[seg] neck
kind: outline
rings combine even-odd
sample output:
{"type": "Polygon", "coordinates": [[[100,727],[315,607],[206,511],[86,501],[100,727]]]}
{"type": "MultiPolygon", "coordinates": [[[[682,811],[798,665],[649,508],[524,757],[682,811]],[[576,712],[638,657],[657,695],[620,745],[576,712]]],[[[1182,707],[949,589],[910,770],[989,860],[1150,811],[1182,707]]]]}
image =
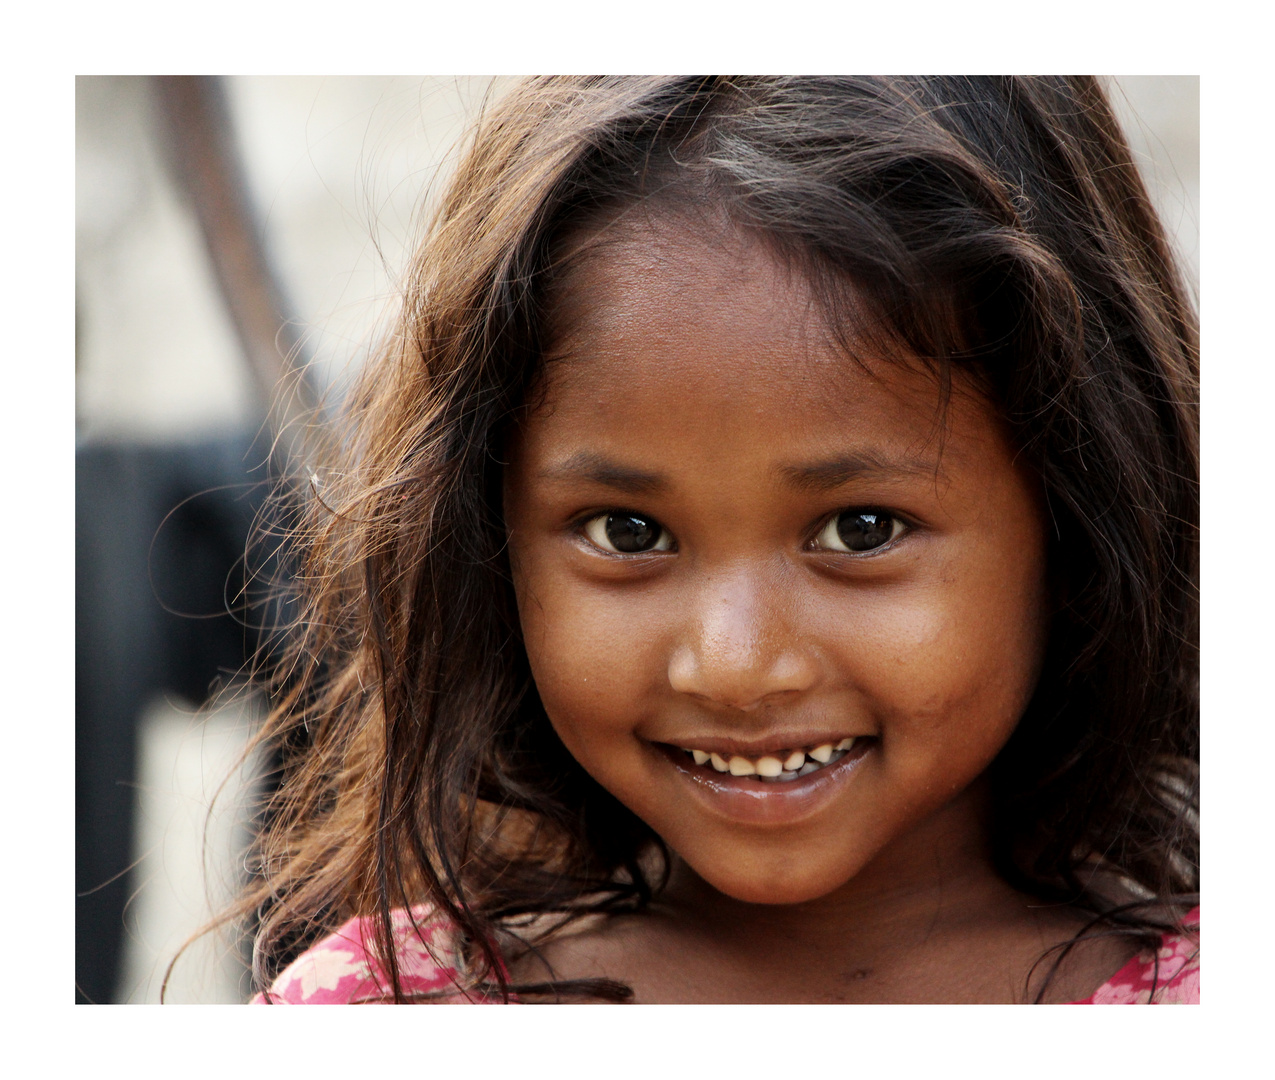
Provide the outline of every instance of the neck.
{"type": "MultiPolygon", "coordinates": [[[[800,904],[770,905],[742,902],[719,892],[684,863],[675,863],[669,885],[643,917],[620,917],[547,942],[523,973],[532,982],[555,970],[560,978],[612,977],[632,985],[640,1002],[1005,1002],[1031,1000],[1041,982],[1032,967],[1047,949],[1071,938],[1082,924],[1077,913],[1055,905],[1043,905],[1015,890],[996,873],[991,854],[987,788],[979,784],[893,842],[856,876],[828,894],[800,904]]],[[[1086,996],[1129,958],[1123,944],[1107,942],[1100,950],[1081,950],[1070,970],[1062,970],[1049,1000],[1073,1000],[1086,996]]]]}

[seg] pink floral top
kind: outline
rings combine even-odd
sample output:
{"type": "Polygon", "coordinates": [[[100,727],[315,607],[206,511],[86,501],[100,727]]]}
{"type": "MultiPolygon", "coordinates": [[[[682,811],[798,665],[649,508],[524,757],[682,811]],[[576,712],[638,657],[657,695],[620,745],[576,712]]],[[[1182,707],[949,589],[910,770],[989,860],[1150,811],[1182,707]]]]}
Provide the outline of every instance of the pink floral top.
{"type": "MultiPolygon", "coordinates": [[[[369,918],[355,918],[299,956],[275,981],[267,993],[254,996],[253,1003],[288,1004],[345,1004],[384,1001],[388,996],[389,979],[370,951],[374,937],[369,918]]],[[[1073,1004],[1199,1004],[1199,908],[1194,909],[1184,922],[1195,931],[1187,935],[1165,935],[1156,958],[1136,955],[1089,998],[1073,1004]]],[[[456,993],[454,980],[461,964],[445,921],[420,909],[412,909],[418,925],[414,930],[405,911],[395,912],[394,929],[401,985],[406,994],[440,994],[440,1000],[452,1003],[488,1003],[487,999],[467,998],[456,993]]]]}
{"type": "Polygon", "coordinates": [[[1106,982],[1088,999],[1072,1004],[1200,1004],[1199,952],[1199,910],[1198,906],[1184,918],[1184,925],[1194,932],[1183,935],[1175,934],[1164,935],[1156,957],[1136,956],[1106,982]],[[1153,1001],[1151,993],[1153,984],[1156,988],[1153,1001]]]}

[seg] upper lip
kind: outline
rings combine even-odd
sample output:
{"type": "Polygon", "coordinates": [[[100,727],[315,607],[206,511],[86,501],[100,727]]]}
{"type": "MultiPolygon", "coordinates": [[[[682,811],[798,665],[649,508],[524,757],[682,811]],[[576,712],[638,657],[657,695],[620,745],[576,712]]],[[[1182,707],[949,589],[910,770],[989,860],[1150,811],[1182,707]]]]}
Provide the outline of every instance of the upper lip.
{"type": "Polygon", "coordinates": [[[799,749],[816,747],[830,743],[834,746],[844,738],[863,738],[867,736],[846,731],[831,733],[825,730],[817,733],[781,733],[751,740],[726,737],[704,736],[692,736],[654,740],[682,750],[698,750],[726,758],[736,756],[753,759],[770,754],[799,749]]]}

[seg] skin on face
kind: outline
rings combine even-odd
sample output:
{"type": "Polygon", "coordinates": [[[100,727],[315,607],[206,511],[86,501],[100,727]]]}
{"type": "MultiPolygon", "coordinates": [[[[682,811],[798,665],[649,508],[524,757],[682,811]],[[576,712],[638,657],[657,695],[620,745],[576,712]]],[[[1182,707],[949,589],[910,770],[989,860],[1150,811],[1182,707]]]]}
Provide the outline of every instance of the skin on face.
{"type": "Polygon", "coordinates": [[[938,849],[978,848],[984,825],[976,809],[952,812],[1008,739],[1031,695],[1039,672],[1046,627],[1045,531],[1036,481],[1021,467],[997,411],[958,376],[945,412],[936,381],[916,360],[847,357],[830,343],[807,287],[752,240],[656,220],[582,260],[563,285],[565,334],[552,351],[542,398],[513,440],[505,497],[512,567],[527,653],[544,707],[562,741],[593,778],[651,826],[710,889],[747,903],[799,904],[845,889],[868,867],[889,864],[893,875],[921,872],[938,849]],[[731,780],[692,763],[677,747],[752,754],[844,736],[859,740],[848,759],[791,785],[731,780]],[[837,549],[839,513],[888,514],[892,539],[863,553],[837,549]],[[636,514],[659,533],[651,551],[607,551],[606,514],[636,514]]]}

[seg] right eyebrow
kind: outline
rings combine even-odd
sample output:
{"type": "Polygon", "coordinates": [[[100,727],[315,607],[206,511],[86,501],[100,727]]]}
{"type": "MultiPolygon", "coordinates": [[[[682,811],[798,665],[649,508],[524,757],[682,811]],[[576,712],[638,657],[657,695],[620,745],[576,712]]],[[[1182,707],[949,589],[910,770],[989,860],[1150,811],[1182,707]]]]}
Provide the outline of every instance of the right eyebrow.
{"type": "Polygon", "coordinates": [[[580,450],[563,461],[549,465],[539,473],[541,478],[562,482],[588,482],[633,495],[647,495],[666,490],[668,486],[667,480],[661,475],[621,464],[594,453],[580,450]]]}

